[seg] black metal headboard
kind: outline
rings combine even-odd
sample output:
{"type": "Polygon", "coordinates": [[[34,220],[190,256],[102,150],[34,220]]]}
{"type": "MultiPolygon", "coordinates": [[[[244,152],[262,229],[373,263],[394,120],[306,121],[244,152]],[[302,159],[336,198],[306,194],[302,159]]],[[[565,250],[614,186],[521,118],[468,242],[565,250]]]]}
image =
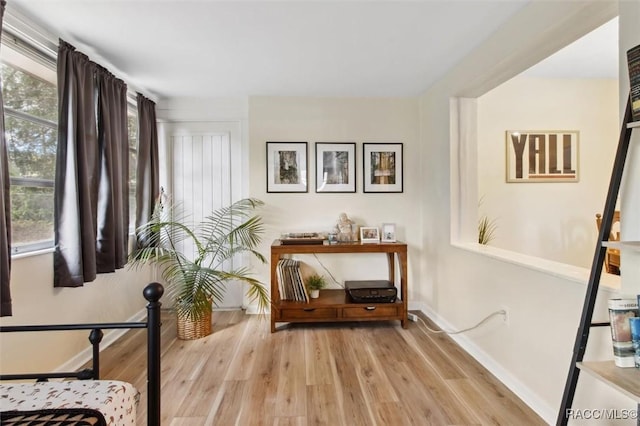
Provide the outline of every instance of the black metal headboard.
{"type": "Polygon", "coordinates": [[[148,395],[147,406],[147,413],[148,425],[160,425],[160,377],[161,373],[160,360],[160,329],[161,325],[160,312],[161,305],[160,300],[164,292],[163,286],[155,281],[147,285],[143,291],[144,298],[148,301],[147,307],[147,320],[143,322],[129,322],[77,324],[39,325],[5,326],[0,326],[0,333],[9,332],[54,331],[79,330],[90,330],[89,339],[92,345],[92,368],[73,372],[39,373],[11,374],[0,374],[0,380],[17,380],[34,379],[38,381],[45,381],[51,378],[73,378],[83,380],[92,379],[96,380],[100,378],[100,343],[102,339],[104,329],[128,329],[147,328],[147,391],[148,395]]]}

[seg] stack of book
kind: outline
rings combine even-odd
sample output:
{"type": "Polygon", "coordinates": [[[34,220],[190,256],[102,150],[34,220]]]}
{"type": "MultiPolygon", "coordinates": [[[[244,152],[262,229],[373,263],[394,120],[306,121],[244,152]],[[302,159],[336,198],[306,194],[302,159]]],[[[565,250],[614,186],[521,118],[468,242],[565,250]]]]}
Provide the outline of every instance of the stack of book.
{"type": "Polygon", "coordinates": [[[277,278],[279,287],[280,297],[281,300],[288,300],[304,302],[309,302],[309,297],[300,272],[300,263],[298,260],[290,259],[282,259],[278,261],[277,270],[277,278]]]}

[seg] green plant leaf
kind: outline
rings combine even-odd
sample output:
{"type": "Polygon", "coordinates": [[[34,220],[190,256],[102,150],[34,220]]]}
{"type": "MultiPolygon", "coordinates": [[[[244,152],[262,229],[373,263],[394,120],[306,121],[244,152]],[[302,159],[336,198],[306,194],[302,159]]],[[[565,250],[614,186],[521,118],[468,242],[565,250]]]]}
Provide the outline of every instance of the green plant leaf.
{"type": "Polygon", "coordinates": [[[252,277],[248,268],[233,268],[233,258],[246,253],[265,264],[267,259],[257,251],[265,229],[261,219],[254,211],[265,203],[256,199],[242,199],[230,205],[215,210],[200,223],[194,224],[185,217],[183,210],[158,203],[150,220],[136,231],[138,247],[130,254],[132,268],[144,264],[155,264],[162,268],[162,279],[167,282],[167,294],[175,303],[178,314],[194,319],[199,318],[211,307],[211,303],[216,304],[223,298],[228,285],[239,285],[243,283],[247,285],[247,293],[251,300],[257,300],[260,310],[264,311],[269,305],[269,294],[264,284],[252,277]],[[193,246],[194,255],[189,255],[183,252],[185,246],[193,246]]]}

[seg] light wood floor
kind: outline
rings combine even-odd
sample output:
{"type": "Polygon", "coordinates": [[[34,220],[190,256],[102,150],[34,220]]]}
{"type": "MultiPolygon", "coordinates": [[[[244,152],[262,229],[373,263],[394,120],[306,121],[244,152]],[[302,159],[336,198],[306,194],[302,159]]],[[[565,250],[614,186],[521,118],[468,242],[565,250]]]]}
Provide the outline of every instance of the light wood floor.
{"type": "MultiPolygon", "coordinates": [[[[277,426],[346,425],[542,425],[546,423],[489,373],[462,350],[446,335],[424,334],[414,322],[405,330],[396,322],[291,325],[271,335],[268,317],[248,316],[241,311],[214,312],[214,334],[203,339],[188,341],[177,340],[173,315],[163,312],[162,351],[162,425],[264,425],[277,426]]],[[[146,424],[146,337],[142,329],[128,333],[104,351],[101,357],[101,378],[124,380],[133,383],[142,393],[138,414],[140,426],[146,424]]]]}

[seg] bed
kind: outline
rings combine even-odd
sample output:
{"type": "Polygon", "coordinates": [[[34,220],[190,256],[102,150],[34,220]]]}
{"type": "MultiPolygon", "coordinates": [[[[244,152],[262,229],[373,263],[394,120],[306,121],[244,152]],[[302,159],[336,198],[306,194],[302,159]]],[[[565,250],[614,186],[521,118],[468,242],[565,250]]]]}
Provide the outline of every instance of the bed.
{"type": "Polygon", "coordinates": [[[0,374],[0,425],[33,425],[46,426],[50,425],[79,426],[89,425],[102,426],[136,425],[136,410],[140,392],[131,384],[120,381],[100,379],[100,343],[105,329],[126,329],[147,328],[147,422],[149,426],[160,425],[160,299],[165,291],[160,283],[149,283],[142,292],[147,302],[147,320],[142,322],[128,322],[81,324],[0,326],[0,333],[15,332],[81,330],[88,330],[93,353],[90,368],[74,372],[0,374]],[[36,380],[36,382],[23,382],[26,380],[36,380]],[[11,382],[20,379],[19,383],[11,382]]]}

